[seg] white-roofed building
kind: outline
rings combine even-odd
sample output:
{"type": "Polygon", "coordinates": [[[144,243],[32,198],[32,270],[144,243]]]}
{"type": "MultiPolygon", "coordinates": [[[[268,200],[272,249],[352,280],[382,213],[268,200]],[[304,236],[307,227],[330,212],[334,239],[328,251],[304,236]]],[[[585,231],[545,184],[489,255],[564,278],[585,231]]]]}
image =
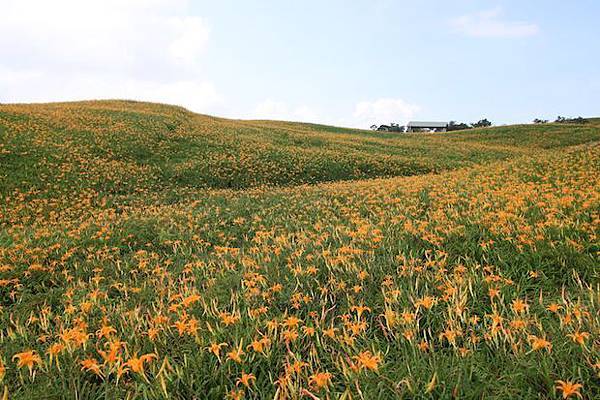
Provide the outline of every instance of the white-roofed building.
{"type": "Polygon", "coordinates": [[[407,132],[413,132],[416,130],[420,131],[426,129],[435,132],[446,132],[448,127],[448,122],[437,122],[415,121],[410,121],[407,126],[407,132]]]}

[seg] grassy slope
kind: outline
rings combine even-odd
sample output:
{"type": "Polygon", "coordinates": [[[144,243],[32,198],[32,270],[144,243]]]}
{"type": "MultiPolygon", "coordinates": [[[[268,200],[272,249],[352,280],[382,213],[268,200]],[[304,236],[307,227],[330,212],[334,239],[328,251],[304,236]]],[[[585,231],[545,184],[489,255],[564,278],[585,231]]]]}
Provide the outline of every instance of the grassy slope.
{"type": "Polygon", "coordinates": [[[597,230],[600,205],[600,164],[599,129],[594,126],[517,126],[444,135],[392,136],[304,124],[257,121],[230,121],[194,115],[173,107],[125,102],[0,107],[0,187],[4,202],[0,206],[0,327],[0,362],[8,367],[5,381],[15,398],[60,397],[76,391],[81,398],[140,396],[160,399],[164,386],[173,397],[219,397],[233,388],[242,371],[256,375],[255,389],[245,391],[248,397],[273,397],[278,388],[273,383],[295,359],[309,364],[283,391],[310,388],[308,376],[320,371],[332,372],[331,397],[350,392],[353,397],[377,398],[404,397],[527,398],[554,397],[554,380],[567,379],[583,383],[585,397],[600,396],[594,363],[599,361],[598,257],[597,230]],[[107,339],[92,335],[85,346],[60,354],[61,370],[47,362],[46,351],[65,331],[84,324],[90,334],[101,328],[103,316],[118,332],[114,335],[128,344],[121,357],[156,352],[161,360],[147,366],[149,382],[130,372],[117,386],[109,366],[103,366],[106,382],[81,369],[80,360],[98,355],[107,339]],[[224,190],[210,176],[228,176],[234,187],[247,187],[263,181],[277,185],[389,175],[419,175],[415,176],[281,188],[257,188],[241,191],[224,190]],[[304,336],[286,345],[280,326],[275,332],[266,327],[269,320],[283,321],[290,315],[298,315],[302,326],[316,327],[316,339],[304,336]],[[246,349],[242,364],[226,361],[225,352],[255,339],[260,331],[273,341],[265,356],[246,349]],[[9,358],[31,347],[46,361],[32,382],[26,370],[20,372],[9,358]],[[352,357],[365,350],[382,355],[378,372],[348,370],[352,357]],[[358,320],[366,323],[350,344],[342,341],[356,315],[354,304],[371,308],[358,320]],[[179,334],[174,324],[186,315],[201,321],[196,333],[179,334]],[[549,338],[553,350],[531,351],[531,335],[549,338]],[[592,334],[583,348],[566,336],[577,330],[592,334]],[[241,317],[234,326],[224,326],[218,313],[227,311],[241,317]],[[219,362],[206,348],[211,343],[226,343],[219,362]],[[525,299],[530,308],[521,316],[512,309],[514,299],[525,299]],[[181,307],[181,298],[198,292],[204,300],[181,307]],[[438,301],[430,310],[414,305],[428,295],[438,301]],[[267,154],[274,154],[269,168],[253,164],[267,154]],[[490,315],[503,317],[502,330],[494,329],[490,315]],[[554,301],[563,307],[555,316],[545,308],[554,301]],[[166,315],[170,321],[163,325],[152,322],[156,315],[166,315]],[[147,330],[159,327],[159,339],[149,340],[147,330]],[[330,326],[337,330],[336,340],[322,334],[330,326]],[[423,339],[431,347],[424,353],[415,346],[423,339]],[[367,165],[359,173],[351,166],[359,160],[367,165]],[[172,367],[158,373],[165,356],[172,367]],[[491,287],[501,291],[496,299],[487,294],[491,287]],[[266,315],[248,314],[267,305],[266,315]],[[513,321],[524,319],[526,328],[513,327],[513,321]],[[383,171],[381,158],[394,167],[383,171]],[[416,315],[401,323],[407,311],[416,315]],[[437,383],[426,393],[435,373],[437,383]],[[444,335],[459,332],[452,342],[444,335]],[[250,179],[242,172],[250,165],[250,179]],[[31,312],[44,318],[30,320],[31,312]],[[564,324],[567,315],[576,322],[564,324]]]}
{"type": "Polygon", "coordinates": [[[0,106],[0,142],[9,152],[2,155],[2,175],[11,170],[11,176],[2,178],[0,186],[6,194],[16,187],[46,190],[45,183],[53,182],[59,187],[83,189],[88,188],[119,194],[129,193],[133,190],[167,191],[182,187],[203,188],[245,188],[263,184],[284,185],[419,174],[445,170],[509,157],[538,146],[548,147],[570,145],[585,142],[597,136],[597,129],[590,126],[520,126],[445,135],[409,135],[385,134],[306,124],[260,121],[234,121],[193,114],[176,107],[135,102],[104,101],[94,102],[35,105],[0,106]]]}

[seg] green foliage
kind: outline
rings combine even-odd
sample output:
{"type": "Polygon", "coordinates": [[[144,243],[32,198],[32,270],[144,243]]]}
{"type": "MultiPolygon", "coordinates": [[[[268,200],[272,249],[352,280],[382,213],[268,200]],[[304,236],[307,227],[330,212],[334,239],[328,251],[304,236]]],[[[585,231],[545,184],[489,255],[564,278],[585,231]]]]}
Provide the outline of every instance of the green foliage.
{"type": "Polygon", "coordinates": [[[473,128],[484,128],[492,126],[492,124],[489,120],[485,119],[482,119],[477,122],[471,124],[473,128]]]}
{"type": "Polygon", "coordinates": [[[454,121],[450,121],[448,125],[447,131],[454,131],[472,129],[472,126],[466,123],[458,122],[454,121]]]}
{"type": "Polygon", "coordinates": [[[588,122],[588,120],[581,117],[572,118],[568,118],[560,116],[559,115],[555,121],[556,123],[573,124],[584,124],[588,122]]]}

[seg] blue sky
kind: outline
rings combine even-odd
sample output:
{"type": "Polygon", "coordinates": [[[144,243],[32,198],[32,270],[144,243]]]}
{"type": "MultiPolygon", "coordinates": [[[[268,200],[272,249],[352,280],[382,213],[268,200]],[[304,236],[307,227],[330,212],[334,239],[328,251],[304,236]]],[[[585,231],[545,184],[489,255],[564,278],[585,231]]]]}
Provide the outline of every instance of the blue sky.
{"type": "Polygon", "coordinates": [[[4,12],[0,17],[0,102],[46,101],[97,98],[130,98],[180,104],[198,112],[237,118],[267,118],[308,121],[366,128],[373,123],[405,122],[410,119],[474,121],[484,116],[497,123],[529,122],[536,117],[600,115],[600,2],[591,0],[571,1],[546,0],[516,1],[395,1],[391,0],[319,1],[239,1],[134,0],[82,1],[0,0],[4,12]]]}

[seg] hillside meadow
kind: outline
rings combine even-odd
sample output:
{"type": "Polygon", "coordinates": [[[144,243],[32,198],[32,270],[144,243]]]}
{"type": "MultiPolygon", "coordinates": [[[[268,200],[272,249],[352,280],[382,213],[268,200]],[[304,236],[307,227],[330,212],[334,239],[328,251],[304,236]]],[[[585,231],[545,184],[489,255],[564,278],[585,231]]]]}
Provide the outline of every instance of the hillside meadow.
{"type": "Polygon", "coordinates": [[[511,126],[444,134],[386,134],[291,122],[226,120],[192,113],[177,107],[124,100],[26,105],[0,105],[0,395],[7,399],[257,399],[600,398],[600,124],[511,126]]]}

